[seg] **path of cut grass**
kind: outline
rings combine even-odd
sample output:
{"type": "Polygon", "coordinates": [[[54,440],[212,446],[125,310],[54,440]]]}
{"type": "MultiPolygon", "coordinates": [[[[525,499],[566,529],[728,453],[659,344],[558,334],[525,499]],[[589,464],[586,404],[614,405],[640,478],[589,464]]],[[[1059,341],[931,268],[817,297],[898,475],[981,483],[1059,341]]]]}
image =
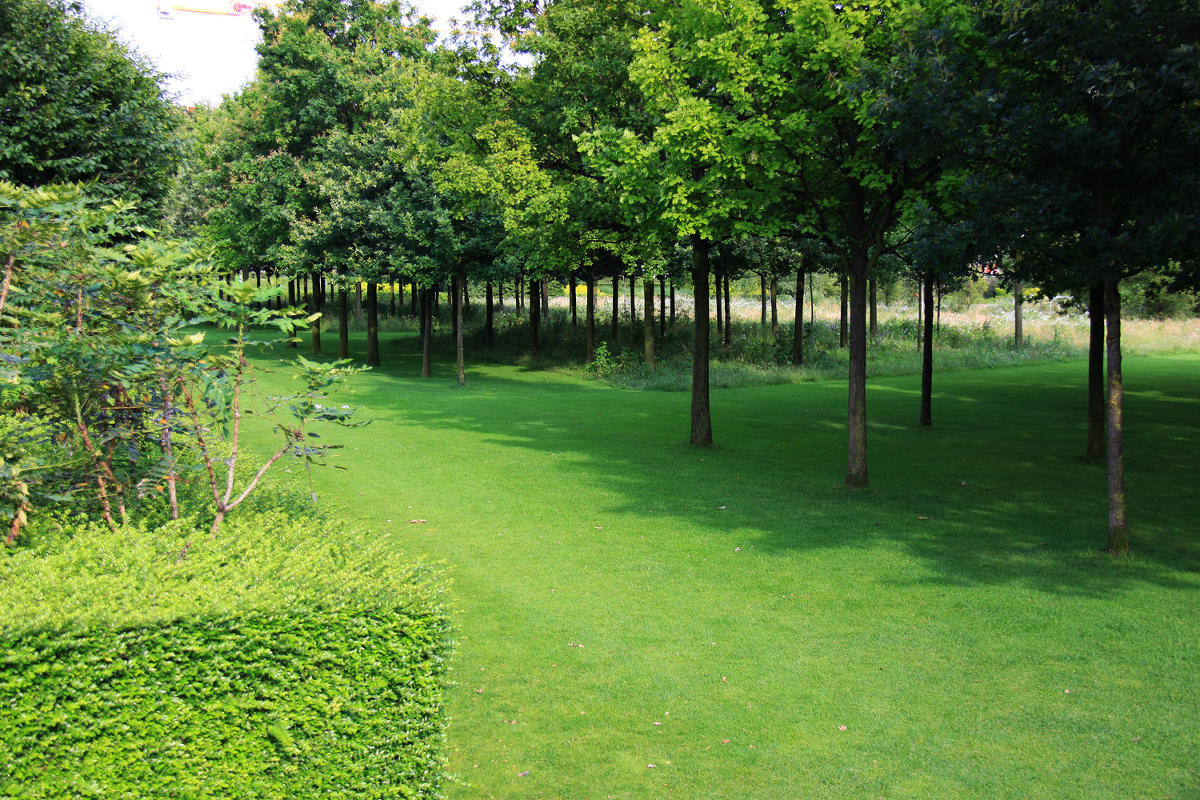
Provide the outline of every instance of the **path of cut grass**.
{"type": "Polygon", "coordinates": [[[686,447],[687,394],[623,391],[562,376],[488,364],[469,368],[467,390],[455,389],[449,366],[422,383],[410,342],[392,342],[384,350],[394,366],[359,377],[349,402],[364,406],[372,426],[329,434],[349,444],[342,471],[318,474],[319,490],[375,530],[398,534],[407,553],[447,563],[457,636],[449,704],[452,798],[1054,798],[1195,798],[1200,796],[1200,494],[1200,356],[1131,359],[1127,365],[1129,494],[1135,557],[1119,564],[1097,553],[1104,540],[1104,467],[1081,462],[1085,364],[1072,363],[937,376],[934,430],[917,429],[918,378],[874,380],[869,389],[872,489],[843,490],[845,390],[840,381],[728,390],[713,394],[716,450],[686,447]]]}

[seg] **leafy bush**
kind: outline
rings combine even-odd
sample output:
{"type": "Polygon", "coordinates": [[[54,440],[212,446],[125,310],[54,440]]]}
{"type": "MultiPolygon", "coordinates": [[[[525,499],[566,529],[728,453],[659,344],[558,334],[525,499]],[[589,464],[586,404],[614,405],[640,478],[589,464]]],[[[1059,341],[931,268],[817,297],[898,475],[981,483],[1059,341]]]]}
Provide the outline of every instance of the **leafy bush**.
{"type": "Polygon", "coordinates": [[[437,601],[437,586],[427,571],[404,565],[387,539],[373,541],[324,521],[324,529],[273,512],[234,519],[216,540],[178,522],[152,531],[124,525],[115,532],[94,523],[52,549],[10,551],[0,561],[0,599],[6,610],[1,626],[0,691],[6,699],[4,724],[0,725],[0,796],[30,798],[97,797],[387,797],[438,798],[442,776],[442,677],[447,654],[446,621],[437,601]]]}

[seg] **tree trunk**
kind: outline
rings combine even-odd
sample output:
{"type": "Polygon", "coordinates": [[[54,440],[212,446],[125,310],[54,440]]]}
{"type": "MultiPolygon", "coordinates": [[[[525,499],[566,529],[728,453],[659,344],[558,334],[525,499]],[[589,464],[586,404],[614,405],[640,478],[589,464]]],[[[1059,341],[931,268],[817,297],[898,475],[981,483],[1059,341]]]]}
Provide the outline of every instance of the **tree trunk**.
{"type": "Polygon", "coordinates": [[[1107,415],[1107,462],[1108,484],[1108,527],[1107,550],[1115,556],[1128,554],[1129,548],[1123,457],[1123,395],[1122,362],[1120,339],[1120,298],[1118,280],[1107,278],[1104,282],[1104,299],[1107,334],[1107,376],[1108,380],[1107,415]]]}
{"type": "Polygon", "coordinates": [[[415,282],[410,284],[410,316],[416,317],[418,315],[419,293],[420,293],[415,282]]]}
{"type": "MultiPolygon", "coordinates": [[[[721,285],[720,270],[720,265],[713,270],[713,286],[715,291],[716,301],[716,306],[715,310],[716,318],[716,326],[719,339],[723,340],[724,325],[723,314],[723,293],[721,285]]],[[[718,265],[720,264],[718,259],[718,265]]]]}
{"type": "Polygon", "coordinates": [[[792,359],[793,365],[803,365],[804,361],[803,352],[803,315],[805,271],[802,265],[798,270],[795,297],[795,317],[793,337],[792,359]]]}
{"type": "Polygon", "coordinates": [[[1023,338],[1023,288],[1021,282],[1017,281],[1013,283],[1014,306],[1014,344],[1017,349],[1021,349],[1024,343],[1023,338]]]}
{"type": "Polygon", "coordinates": [[[485,326],[486,346],[491,350],[494,346],[494,309],[493,286],[491,281],[487,281],[485,285],[485,326]]]}
{"type": "Polygon", "coordinates": [[[612,279],[612,293],[613,297],[612,304],[611,333],[614,356],[619,350],[619,302],[620,298],[619,289],[619,278],[615,274],[612,279]]]}
{"type": "Polygon", "coordinates": [[[461,266],[454,280],[454,298],[453,303],[454,331],[456,354],[456,366],[457,386],[465,387],[464,344],[463,337],[463,310],[465,302],[465,294],[466,276],[461,266]]]}
{"type": "Polygon", "coordinates": [[[288,291],[288,306],[293,307],[297,306],[296,287],[296,281],[293,279],[289,279],[287,283],[288,291]]]}
{"type": "Polygon", "coordinates": [[[839,348],[843,349],[847,347],[848,333],[848,283],[846,275],[842,275],[840,279],[840,313],[839,336],[839,348]]]}
{"type": "Polygon", "coordinates": [[[502,279],[497,285],[497,305],[500,312],[503,313],[504,303],[504,283],[502,279]]]}
{"type": "Polygon", "coordinates": [[[917,279],[918,299],[918,321],[916,336],[916,345],[918,353],[922,352],[923,330],[923,321],[924,317],[923,306],[923,280],[917,279]]]}
{"type": "Polygon", "coordinates": [[[675,289],[673,280],[673,276],[669,282],[670,304],[670,321],[673,325],[676,316],[675,297],[675,289]]]}
{"type": "Polygon", "coordinates": [[[549,303],[549,283],[548,279],[544,279],[539,283],[538,290],[538,295],[540,302],[541,312],[543,321],[548,323],[550,318],[549,303]]]}
{"type": "Polygon", "coordinates": [[[925,426],[932,426],[931,404],[933,365],[933,319],[932,314],[934,277],[932,273],[928,273],[924,279],[923,296],[923,304],[925,308],[924,333],[924,343],[922,353],[922,373],[920,411],[920,425],[925,426]]]}
{"type": "Polygon", "coordinates": [[[854,253],[848,284],[849,324],[849,382],[848,419],[848,469],[844,485],[851,488],[862,488],[868,485],[866,430],[866,287],[866,258],[864,253],[854,253]]]}
{"type": "Polygon", "coordinates": [[[1105,448],[1104,353],[1105,342],[1104,319],[1104,284],[1095,284],[1089,288],[1089,303],[1088,307],[1090,332],[1089,347],[1088,397],[1087,418],[1087,435],[1085,457],[1090,460],[1104,458],[1105,448]]]}
{"type": "Polygon", "coordinates": [[[440,302],[441,288],[439,284],[434,284],[431,289],[431,296],[432,310],[431,312],[434,317],[440,317],[440,302]]]}
{"type": "Polygon", "coordinates": [[[461,279],[462,310],[465,314],[470,312],[471,305],[469,291],[469,283],[464,273],[461,279]]]}
{"type": "Polygon", "coordinates": [[[367,325],[367,339],[366,364],[373,366],[380,366],[381,362],[380,357],[378,320],[378,309],[377,286],[373,281],[368,281],[366,303],[367,325]]]}
{"type": "Polygon", "coordinates": [[[660,275],[658,279],[659,283],[659,334],[660,338],[665,338],[666,326],[666,281],[665,276],[660,275]]]}
{"type": "MultiPolygon", "coordinates": [[[[313,354],[321,354],[321,319],[318,315],[310,325],[311,341],[311,350],[313,354]]],[[[321,312],[319,301],[318,293],[314,291],[309,293],[310,309],[310,314],[317,315],[321,312]]],[[[312,283],[315,288],[317,278],[314,272],[312,279],[312,283]]]]}
{"type": "Polygon", "coordinates": [[[403,304],[403,288],[396,276],[391,276],[389,280],[391,288],[391,314],[395,317],[398,313],[398,307],[403,304]]]}
{"type": "Polygon", "coordinates": [[[636,276],[631,274],[629,282],[629,287],[630,295],[629,300],[631,315],[631,322],[636,326],[637,320],[636,297],[636,291],[637,285],[636,276]]]}
{"type": "Polygon", "coordinates": [[[724,292],[725,325],[724,338],[724,348],[728,351],[731,347],[732,342],[731,307],[730,279],[727,272],[722,272],[722,281],[724,292]]]}
{"type": "Polygon", "coordinates": [[[778,277],[773,274],[770,281],[771,326],[772,334],[772,341],[778,340],[778,277]]]}
{"type": "Polygon", "coordinates": [[[363,293],[361,281],[355,280],[355,317],[357,324],[363,324],[363,293]]]}
{"type": "Polygon", "coordinates": [[[432,289],[423,288],[420,292],[420,304],[422,339],[422,360],[421,377],[426,378],[431,377],[431,337],[433,300],[432,296],[432,289]]]}
{"type": "Polygon", "coordinates": [[[760,273],[760,326],[765,328],[767,324],[767,293],[765,273],[760,273]]]}
{"type": "Polygon", "coordinates": [[[574,273],[572,273],[569,280],[569,303],[572,328],[577,327],[577,303],[576,299],[577,279],[574,273]]]}
{"type": "Polygon", "coordinates": [[[595,300],[596,282],[594,276],[589,274],[586,283],[586,362],[590,364],[595,360],[595,300]]]}
{"type": "Polygon", "coordinates": [[[873,278],[869,280],[869,334],[871,339],[874,340],[878,338],[877,290],[877,280],[873,278]]]}
{"type": "Polygon", "coordinates": [[[339,332],[338,355],[339,359],[349,358],[349,297],[345,287],[343,285],[338,292],[338,310],[339,332]]]}
{"type": "Polygon", "coordinates": [[[537,357],[540,353],[540,321],[541,311],[538,294],[539,282],[532,278],[529,283],[528,305],[531,330],[531,355],[537,357]]]}
{"type": "Polygon", "coordinates": [[[693,254],[692,274],[694,290],[694,336],[690,443],[697,446],[710,447],[713,442],[710,409],[709,383],[709,244],[697,232],[691,235],[693,254]]]}
{"type": "Polygon", "coordinates": [[[656,368],[655,354],[654,307],[654,279],[648,276],[644,280],[644,312],[643,316],[644,328],[644,348],[646,365],[651,371],[656,368]]]}

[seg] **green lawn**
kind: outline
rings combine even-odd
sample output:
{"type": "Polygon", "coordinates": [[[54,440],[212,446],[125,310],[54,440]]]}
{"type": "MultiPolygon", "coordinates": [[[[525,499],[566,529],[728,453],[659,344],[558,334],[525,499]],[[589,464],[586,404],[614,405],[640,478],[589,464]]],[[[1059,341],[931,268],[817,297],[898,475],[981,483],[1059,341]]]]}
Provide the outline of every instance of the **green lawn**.
{"type": "Polygon", "coordinates": [[[1127,360],[1127,465],[1134,557],[1118,563],[1099,553],[1105,539],[1104,466],[1082,462],[1085,366],[1082,362],[935,375],[934,429],[918,429],[918,377],[875,379],[868,390],[872,489],[854,492],[841,487],[845,464],[845,387],[838,381],[717,391],[713,397],[714,450],[687,447],[688,396],[684,393],[629,392],[565,376],[491,364],[469,365],[467,390],[454,387],[451,359],[443,353],[433,379],[421,382],[412,339],[385,339],[387,367],[358,377],[343,401],[362,406],[372,425],[328,434],[348,444],[340,470],[317,473],[318,492],[376,531],[399,531],[409,555],[446,563],[456,635],[448,746],[453,798],[987,798],[1200,798],[1200,355],[1127,360]]]}

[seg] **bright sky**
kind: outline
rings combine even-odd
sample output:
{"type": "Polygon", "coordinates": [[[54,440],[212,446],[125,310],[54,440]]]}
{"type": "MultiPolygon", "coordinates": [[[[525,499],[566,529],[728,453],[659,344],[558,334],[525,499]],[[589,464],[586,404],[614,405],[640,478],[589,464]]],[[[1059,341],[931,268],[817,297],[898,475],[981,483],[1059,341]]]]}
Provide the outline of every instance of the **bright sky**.
{"type": "MultiPolygon", "coordinates": [[[[175,76],[167,82],[168,91],[177,96],[177,102],[186,105],[203,103],[217,105],[223,94],[237,91],[252,78],[256,60],[254,46],[258,39],[258,30],[249,14],[208,13],[178,10],[187,8],[230,13],[235,5],[250,5],[232,0],[83,0],[88,16],[106,21],[119,32],[119,37],[148,59],[161,71],[175,76]]],[[[420,12],[437,20],[435,25],[444,26],[451,16],[462,16],[458,9],[469,0],[414,0],[413,4],[420,12]]]]}

